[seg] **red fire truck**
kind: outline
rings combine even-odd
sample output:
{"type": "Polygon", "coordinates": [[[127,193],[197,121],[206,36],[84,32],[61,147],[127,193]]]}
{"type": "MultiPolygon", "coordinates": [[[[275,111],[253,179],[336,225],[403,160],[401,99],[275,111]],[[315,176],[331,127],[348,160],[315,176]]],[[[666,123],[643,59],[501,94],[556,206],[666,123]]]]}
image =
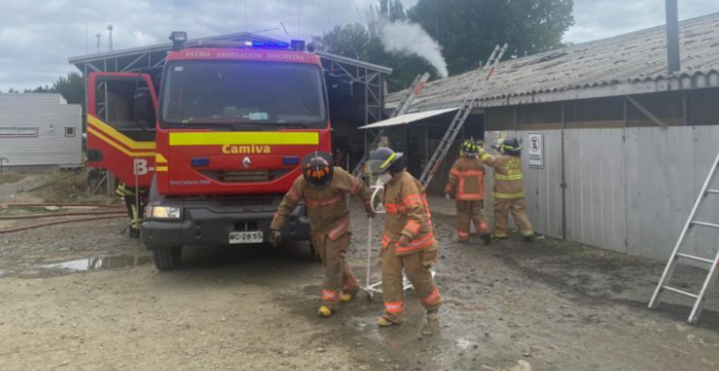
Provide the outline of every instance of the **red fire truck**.
{"type": "MultiPolygon", "coordinates": [[[[183,246],[262,243],[267,240],[271,220],[284,194],[300,174],[300,163],[303,156],[313,151],[331,151],[331,137],[327,94],[320,59],[300,41],[284,42],[254,41],[230,44],[208,44],[185,49],[186,33],[176,32],[171,36],[175,46],[167,56],[164,68],[136,73],[93,73],[89,75],[87,128],[88,166],[106,168],[130,187],[150,190],[141,235],[142,243],[153,252],[155,265],[162,270],[173,269],[179,262],[183,246]]],[[[290,240],[307,240],[310,232],[304,206],[299,206],[282,234],[290,240]]]]}

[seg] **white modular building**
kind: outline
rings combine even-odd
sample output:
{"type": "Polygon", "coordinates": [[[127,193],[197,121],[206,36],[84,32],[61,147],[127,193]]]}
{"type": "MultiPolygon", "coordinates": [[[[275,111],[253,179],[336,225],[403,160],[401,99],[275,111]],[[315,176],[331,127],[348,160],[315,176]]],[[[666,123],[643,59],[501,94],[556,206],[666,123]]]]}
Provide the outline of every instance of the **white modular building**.
{"type": "Polygon", "coordinates": [[[5,93],[0,95],[0,158],[4,166],[48,166],[75,167],[82,165],[82,109],[80,104],[69,104],[60,94],[44,93],[5,93]]]}

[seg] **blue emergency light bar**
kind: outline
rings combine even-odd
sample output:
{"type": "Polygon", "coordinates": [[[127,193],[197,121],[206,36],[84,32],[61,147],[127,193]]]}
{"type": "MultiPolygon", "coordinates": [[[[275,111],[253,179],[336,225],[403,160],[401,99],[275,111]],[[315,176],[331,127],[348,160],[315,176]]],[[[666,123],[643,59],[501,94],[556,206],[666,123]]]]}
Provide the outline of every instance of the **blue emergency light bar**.
{"type": "Polygon", "coordinates": [[[281,42],[261,41],[246,41],[244,45],[249,46],[261,48],[271,48],[286,49],[290,47],[290,44],[285,42],[281,42]]]}

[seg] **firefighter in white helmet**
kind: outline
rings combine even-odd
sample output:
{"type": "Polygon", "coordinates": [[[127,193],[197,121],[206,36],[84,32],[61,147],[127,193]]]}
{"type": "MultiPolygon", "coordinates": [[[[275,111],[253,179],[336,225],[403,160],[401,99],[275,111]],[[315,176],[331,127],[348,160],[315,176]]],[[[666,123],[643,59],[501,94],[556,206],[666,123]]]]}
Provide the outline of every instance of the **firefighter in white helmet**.
{"type": "Polygon", "coordinates": [[[384,188],[385,225],[382,240],[381,262],[382,266],[382,287],[385,309],[385,314],[377,319],[379,326],[389,326],[403,323],[405,311],[403,292],[403,270],[412,283],[427,314],[428,322],[438,319],[438,310],[441,304],[441,296],[429,268],[437,264],[438,245],[434,237],[431,216],[424,189],[420,182],[406,172],[402,153],[397,153],[389,148],[381,147],[371,153],[369,163],[372,174],[384,188]]]}

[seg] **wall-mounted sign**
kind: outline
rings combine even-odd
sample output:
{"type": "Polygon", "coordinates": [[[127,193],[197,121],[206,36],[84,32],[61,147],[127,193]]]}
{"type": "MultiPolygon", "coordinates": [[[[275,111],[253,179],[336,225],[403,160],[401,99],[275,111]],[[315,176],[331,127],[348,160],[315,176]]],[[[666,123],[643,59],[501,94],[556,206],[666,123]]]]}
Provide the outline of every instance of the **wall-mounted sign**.
{"type": "Polygon", "coordinates": [[[529,167],[538,168],[544,168],[544,162],[543,160],[544,156],[544,150],[543,133],[528,133],[528,139],[527,144],[529,157],[529,161],[528,163],[529,167]]]}

